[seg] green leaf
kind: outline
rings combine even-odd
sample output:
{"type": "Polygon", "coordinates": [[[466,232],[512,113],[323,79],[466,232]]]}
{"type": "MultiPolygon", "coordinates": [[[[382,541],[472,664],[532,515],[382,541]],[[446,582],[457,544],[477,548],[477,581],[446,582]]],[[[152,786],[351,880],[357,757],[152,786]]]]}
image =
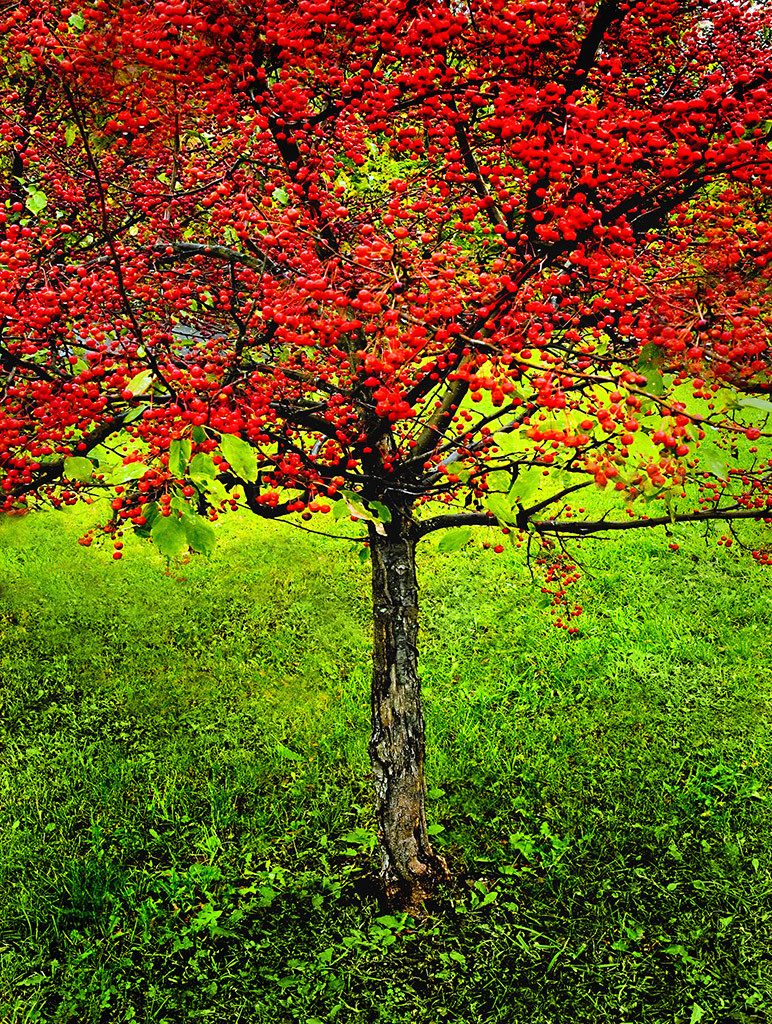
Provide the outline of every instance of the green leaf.
{"type": "Polygon", "coordinates": [[[648,369],[657,367],[661,365],[663,361],[663,347],[650,342],[642,347],[637,364],[637,369],[642,372],[648,369]]]}
{"type": "Polygon", "coordinates": [[[170,507],[179,513],[183,516],[194,516],[196,512],[186,498],[185,498],[177,491],[173,496],[170,503],[170,507]]]}
{"type": "Polygon", "coordinates": [[[229,499],[229,495],[224,486],[219,480],[209,480],[204,483],[203,487],[210,501],[214,504],[219,504],[229,499]]]}
{"type": "Polygon", "coordinates": [[[148,407],[149,406],[140,406],[133,409],[123,416],[122,419],[123,424],[128,424],[140,418],[148,407]]]}
{"type": "Polygon", "coordinates": [[[100,469],[115,467],[120,460],[119,456],[102,444],[100,444],[90,450],[89,454],[89,458],[96,461],[100,469]]]}
{"type": "Polygon", "coordinates": [[[72,145],[77,137],[78,133],[77,127],[73,124],[67,126],[65,133],[65,142],[68,147],[72,145]]]}
{"type": "Polygon", "coordinates": [[[212,554],[216,545],[216,535],[212,523],[202,516],[196,515],[187,515],[182,518],[182,523],[188,545],[195,551],[208,556],[212,554]]]}
{"type": "Polygon", "coordinates": [[[748,397],[740,400],[738,404],[742,407],[750,407],[762,410],[768,412],[772,412],[772,402],[762,399],[752,397],[748,397]]]}
{"type": "Polygon", "coordinates": [[[720,479],[726,481],[729,475],[728,467],[724,458],[714,451],[709,448],[701,447],[699,455],[699,466],[702,470],[710,473],[720,479]]]}
{"type": "Polygon", "coordinates": [[[698,1024],[706,1014],[706,1011],[702,1009],[699,1005],[695,1003],[692,1007],[692,1010],[690,1020],[690,1024],[698,1024]]]}
{"type": "Polygon", "coordinates": [[[517,430],[499,430],[494,435],[494,439],[501,452],[508,455],[519,453],[524,450],[524,441],[520,434],[517,430]]]}
{"type": "Polygon", "coordinates": [[[451,553],[461,550],[469,541],[472,535],[472,528],[455,528],[448,531],[441,539],[438,546],[438,550],[443,553],[451,553]]]}
{"type": "Polygon", "coordinates": [[[175,439],[171,441],[169,451],[169,460],[168,464],[169,472],[176,478],[185,477],[187,465],[192,451],[192,441],[186,438],[184,439],[175,439]]]}
{"type": "Polygon", "coordinates": [[[41,191],[37,190],[29,192],[25,205],[34,215],[39,214],[48,204],[47,196],[41,191]]]}
{"type": "MultiPolygon", "coordinates": [[[[355,492],[343,490],[340,493],[348,508],[350,515],[357,519],[373,522],[378,533],[385,536],[385,532],[381,519],[378,514],[365,507],[363,500],[355,492]]],[[[379,502],[370,502],[370,504],[381,505],[379,502]]],[[[389,517],[386,521],[390,521],[391,515],[387,508],[389,517]]]]}
{"type": "Polygon", "coordinates": [[[211,481],[215,479],[217,475],[217,470],[214,461],[210,456],[203,453],[197,453],[190,462],[189,470],[189,474],[192,479],[197,482],[211,481]]]}
{"type": "Polygon", "coordinates": [[[140,396],[146,393],[151,387],[153,380],[153,372],[149,370],[144,370],[135,375],[124,389],[134,396],[140,396]]]}
{"type": "Polygon", "coordinates": [[[201,492],[205,492],[213,503],[220,503],[228,499],[228,493],[222,483],[217,478],[217,468],[212,458],[204,453],[197,453],[190,462],[189,471],[189,477],[201,492]]]}
{"type": "Polygon", "coordinates": [[[643,430],[639,430],[634,435],[634,441],[626,447],[632,456],[640,456],[647,460],[652,459],[657,460],[661,457],[659,451],[651,439],[649,433],[643,430]]]}
{"type": "Polygon", "coordinates": [[[178,558],[187,552],[189,546],[184,526],[176,514],[172,513],[168,516],[159,516],[152,526],[151,537],[161,554],[168,558],[178,558]]]}
{"type": "Polygon", "coordinates": [[[392,517],[390,509],[385,505],[378,501],[372,500],[367,503],[380,521],[386,523],[391,522],[392,517]]]}
{"type": "Polygon", "coordinates": [[[503,470],[499,470],[487,475],[487,482],[489,491],[502,491],[506,493],[510,490],[513,481],[511,473],[503,470]]]}
{"type": "Polygon", "coordinates": [[[740,405],[737,392],[730,388],[722,388],[714,394],[712,400],[718,410],[725,412],[730,412],[736,410],[740,405]]]}
{"type": "Polygon", "coordinates": [[[91,481],[93,473],[93,465],[89,459],[82,457],[69,457],[64,459],[64,474],[66,478],[83,483],[87,483],[91,481]]]}
{"type": "Polygon", "coordinates": [[[516,525],[516,511],[510,506],[509,502],[505,496],[498,494],[488,495],[485,499],[485,505],[493,514],[499,522],[509,525],[516,525]]]}
{"type": "Polygon", "coordinates": [[[110,482],[115,485],[119,485],[142,477],[147,472],[148,468],[144,463],[133,462],[128,464],[117,466],[110,470],[109,478],[110,482]]]}
{"type": "Polygon", "coordinates": [[[77,31],[82,31],[85,27],[85,20],[81,14],[76,12],[70,15],[67,23],[77,31]]]}
{"type": "Polygon", "coordinates": [[[333,504],[331,509],[333,516],[336,521],[349,514],[348,505],[344,499],[340,499],[333,504]]]}
{"type": "Polygon", "coordinates": [[[222,434],[220,448],[226,460],[231,467],[235,475],[248,482],[255,482],[257,478],[257,463],[256,454],[249,444],[235,434],[222,434]]]}
{"type": "Polygon", "coordinates": [[[545,482],[544,471],[538,468],[532,468],[525,470],[520,470],[516,479],[512,485],[510,493],[522,505],[531,500],[535,495],[541,484],[545,482]]]}
{"type": "Polygon", "coordinates": [[[206,432],[203,426],[199,425],[194,425],[192,432],[192,440],[197,444],[201,444],[207,440],[206,432]]]}
{"type": "Polygon", "coordinates": [[[299,754],[293,750],[281,743],[277,743],[276,748],[278,755],[285,759],[296,761],[300,761],[304,760],[303,755],[299,754]]]}
{"type": "Polygon", "coordinates": [[[134,532],[139,536],[145,538],[149,538],[154,524],[159,515],[159,507],[156,501],[145,505],[142,510],[142,514],[146,520],[145,524],[134,528],[134,532]]]}
{"type": "Polygon", "coordinates": [[[657,396],[662,396],[665,391],[663,374],[657,369],[653,367],[644,367],[641,371],[646,378],[646,383],[643,390],[652,395],[657,396]]]}

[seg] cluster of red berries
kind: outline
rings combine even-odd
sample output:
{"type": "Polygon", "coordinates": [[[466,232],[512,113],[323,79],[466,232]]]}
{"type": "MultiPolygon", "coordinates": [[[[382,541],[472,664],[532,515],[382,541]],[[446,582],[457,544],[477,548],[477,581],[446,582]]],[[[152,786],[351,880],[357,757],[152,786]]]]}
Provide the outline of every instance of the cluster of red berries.
{"type": "Polygon", "coordinates": [[[569,587],[580,579],[581,575],[576,564],[563,552],[556,553],[547,550],[536,559],[536,565],[544,574],[544,584],[541,588],[541,592],[551,596],[553,613],[556,617],[554,624],[572,634],[578,631],[576,626],[571,625],[571,620],[583,613],[583,607],[577,604],[572,606],[568,599],[567,592],[569,587]]]}
{"type": "Polygon", "coordinates": [[[98,543],[107,538],[112,538],[113,542],[113,560],[120,560],[123,556],[122,550],[124,546],[122,539],[123,532],[115,529],[116,524],[111,521],[100,528],[102,535],[96,536],[96,528],[92,528],[79,538],[78,542],[81,546],[90,547],[96,542],[98,543]]]}

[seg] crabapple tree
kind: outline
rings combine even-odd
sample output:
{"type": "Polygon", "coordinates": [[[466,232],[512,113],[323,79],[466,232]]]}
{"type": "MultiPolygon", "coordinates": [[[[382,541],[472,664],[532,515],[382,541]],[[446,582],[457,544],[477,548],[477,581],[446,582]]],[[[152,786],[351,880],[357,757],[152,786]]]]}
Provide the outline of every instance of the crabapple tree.
{"type": "Polygon", "coordinates": [[[425,887],[445,870],[427,835],[424,808],[424,726],[417,661],[416,544],[439,529],[444,550],[460,550],[478,527],[528,538],[557,591],[559,624],[574,628],[564,584],[575,570],[565,544],[591,534],[693,522],[771,519],[769,415],[772,248],[772,44],[765,6],[736,0],[284,0],[25,0],[0,14],[0,502],[6,511],[108,497],[107,536],[134,529],[171,558],[214,545],[213,521],[231,508],[302,523],[330,510],[370,547],[373,602],[372,760],[384,874],[410,887],[425,887]],[[609,508],[592,517],[572,503],[587,487],[609,508]]]}

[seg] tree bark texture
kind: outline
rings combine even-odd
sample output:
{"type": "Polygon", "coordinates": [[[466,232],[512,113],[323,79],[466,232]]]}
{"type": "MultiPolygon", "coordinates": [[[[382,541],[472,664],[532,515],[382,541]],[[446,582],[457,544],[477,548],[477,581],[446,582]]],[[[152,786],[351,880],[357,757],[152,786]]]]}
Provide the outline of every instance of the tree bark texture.
{"type": "Polygon", "coordinates": [[[369,748],[375,786],[383,876],[388,880],[402,882],[413,888],[418,882],[427,887],[435,877],[444,873],[444,862],[434,854],[427,833],[425,811],[425,729],[420,683],[417,668],[418,603],[415,558],[416,539],[411,519],[394,515],[391,523],[385,524],[386,535],[382,535],[370,526],[374,633],[372,690],[371,694],[372,730],[369,748]]]}

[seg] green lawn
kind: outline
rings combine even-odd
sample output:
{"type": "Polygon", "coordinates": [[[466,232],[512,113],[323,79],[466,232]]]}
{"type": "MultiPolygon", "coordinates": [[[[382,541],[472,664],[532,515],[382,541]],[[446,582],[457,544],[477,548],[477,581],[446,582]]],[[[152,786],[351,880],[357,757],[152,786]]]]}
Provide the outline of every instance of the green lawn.
{"type": "Polygon", "coordinates": [[[350,547],[284,527],[228,517],[216,555],[168,571],[148,545],[128,537],[123,561],[74,543],[96,513],[40,514],[0,525],[0,1022],[95,1022],[475,1022],[764,1023],[772,1016],[772,594],[768,573],[750,559],[685,533],[674,553],[663,536],[626,534],[584,546],[588,570],[573,592],[585,609],[574,636],[551,625],[549,608],[513,546],[500,555],[477,548],[446,556],[429,540],[419,550],[422,608],[422,673],[426,687],[432,832],[459,878],[416,920],[378,906],[372,882],[374,836],[366,748],[368,726],[369,572],[350,547]]]}

